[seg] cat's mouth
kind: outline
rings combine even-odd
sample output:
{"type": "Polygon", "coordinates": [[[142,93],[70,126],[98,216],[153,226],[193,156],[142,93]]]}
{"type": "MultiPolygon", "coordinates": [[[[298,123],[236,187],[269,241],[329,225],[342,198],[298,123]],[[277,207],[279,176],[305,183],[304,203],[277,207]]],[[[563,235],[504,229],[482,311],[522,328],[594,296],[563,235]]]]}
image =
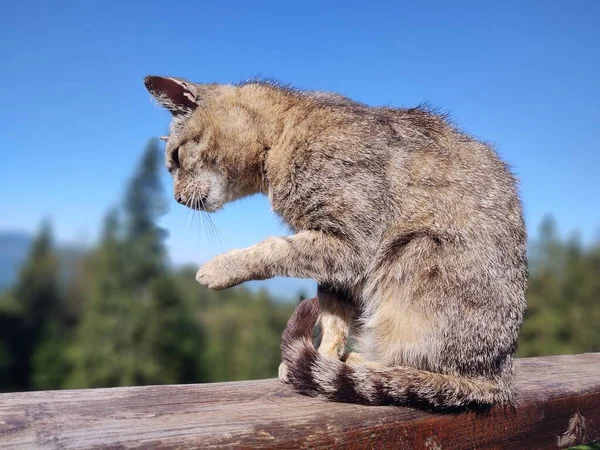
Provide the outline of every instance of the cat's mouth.
{"type": "Polygon", "coordinates": [[[211,201],[207,198],[197,202],[188,205],[188,207],[196,211],[208,212],[208,213],[216,211],[216,210],[220,208],[214,206],[211,201]]]}
{"type": "Polygon", "coordinates": [[[175,195],[175,200],[180,204],[184,206],[193,210],[199,211],[212,212],[219,208],[214,206],[208,194],[209,193],[197,194],[190,194],[180,193],[175,195]]]}

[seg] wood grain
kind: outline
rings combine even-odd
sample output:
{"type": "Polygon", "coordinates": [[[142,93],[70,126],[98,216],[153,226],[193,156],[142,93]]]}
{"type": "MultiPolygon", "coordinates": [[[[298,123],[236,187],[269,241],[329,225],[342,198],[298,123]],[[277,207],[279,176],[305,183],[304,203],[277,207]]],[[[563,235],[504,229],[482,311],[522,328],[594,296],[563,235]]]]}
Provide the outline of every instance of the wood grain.
{"type": "Polygon", "coordinates": [[[497,408],[487,412],[433,413],[398,407],[372,407],[327,402],[298,395],[275,379],[246,382],[38,392],[0,394],[0,449],[62,448],[343,448],[352,449],[373,448],[446,449],[481,448],[489,449],[560,448],[591,441],[600,441],[600,353],[523,359],[518,361],[518,407],[511,409],[497,408]]]}

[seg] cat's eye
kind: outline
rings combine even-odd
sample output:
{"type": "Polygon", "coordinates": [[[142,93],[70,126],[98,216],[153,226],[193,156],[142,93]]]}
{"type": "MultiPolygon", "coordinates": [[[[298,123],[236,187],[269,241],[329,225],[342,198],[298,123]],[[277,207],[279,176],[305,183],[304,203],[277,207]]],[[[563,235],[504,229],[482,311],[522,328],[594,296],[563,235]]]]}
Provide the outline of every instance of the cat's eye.
{"type": "Polygon", "coordinates": [[[179,154],[179,148],[176,148],[172,153],[171,157],[175,168],[179,168],[180,167],[179,154]]]}

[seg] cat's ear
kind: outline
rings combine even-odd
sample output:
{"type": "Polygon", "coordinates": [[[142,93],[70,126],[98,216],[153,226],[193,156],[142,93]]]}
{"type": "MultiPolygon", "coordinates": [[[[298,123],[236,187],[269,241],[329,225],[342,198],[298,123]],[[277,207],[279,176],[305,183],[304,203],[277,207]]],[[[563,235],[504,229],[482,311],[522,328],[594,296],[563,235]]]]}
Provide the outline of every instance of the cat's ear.
{"type": "Polygon", "coordinates": [[[173,115],[182,114],[188,114],[197,108],[200,104],[200,98],[198,98],[198,90],[194,84],[178,78],[154,76],[145,76],[144,83],[147,89],[161,105],[168,109],[173,115]]]}

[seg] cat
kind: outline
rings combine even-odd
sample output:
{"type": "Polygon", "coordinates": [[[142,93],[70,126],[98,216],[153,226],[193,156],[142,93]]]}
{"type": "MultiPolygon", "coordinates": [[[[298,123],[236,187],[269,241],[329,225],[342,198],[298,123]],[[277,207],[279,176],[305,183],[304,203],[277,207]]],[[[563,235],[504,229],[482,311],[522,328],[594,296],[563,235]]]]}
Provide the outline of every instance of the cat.
{"type": "Polygon", "coordinates": [[[175,200],[191,208],[211,212],[236,199],[256,193],[267,194],[273,209],[294,233],[290,236],[269,238],[249,248],[234,250],[211,259],[198,270],[197,281],[210,289],[224,289],[247,281],[282,276],[313,279],[318,283],[318,298],[300,303],[283,334],[280,378],[302,393],[340,401],[370,404],[420,405],[443,408],[514,403],[514,353],[526,303],[527,266],[525,225],[515,177],[491,147],[456,129],[445,116],[423,106],[412,108],[370,107],[338,94],[293,89],[270,81],[253,80],[235,85],[197,84],[180,78],[149,76],[144,79],[147,90],[173,114],[166,146],[166,164],[173,177],[175,200]],[[312,328],[319,319],[323,335],[317,352],[311,339],[312,328]],[[357,352],[345,352],[350,334],[357,352]]]}

